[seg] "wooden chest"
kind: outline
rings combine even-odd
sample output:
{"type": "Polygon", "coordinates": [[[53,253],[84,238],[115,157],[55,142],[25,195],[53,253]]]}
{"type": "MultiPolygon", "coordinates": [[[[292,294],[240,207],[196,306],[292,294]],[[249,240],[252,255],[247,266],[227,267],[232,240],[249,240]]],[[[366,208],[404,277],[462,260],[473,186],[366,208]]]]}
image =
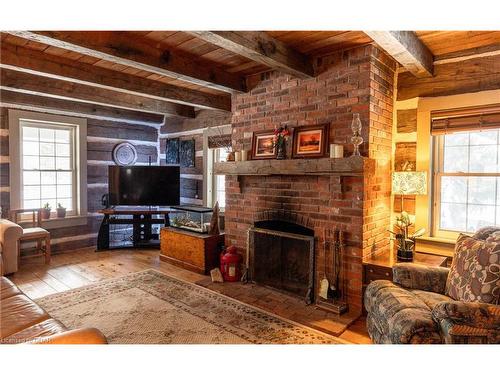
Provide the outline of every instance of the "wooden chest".
{"type": "Polygon", "coordinates": [[[224,243],[224,234],[217,235],[201,234],[171,227],[165,227],[161,229],[160,238],[160,260],[168,262],[180,267],[199,273],[208,274],[211,270],[219,265],[219,256],[221,247],[224,243]]]}

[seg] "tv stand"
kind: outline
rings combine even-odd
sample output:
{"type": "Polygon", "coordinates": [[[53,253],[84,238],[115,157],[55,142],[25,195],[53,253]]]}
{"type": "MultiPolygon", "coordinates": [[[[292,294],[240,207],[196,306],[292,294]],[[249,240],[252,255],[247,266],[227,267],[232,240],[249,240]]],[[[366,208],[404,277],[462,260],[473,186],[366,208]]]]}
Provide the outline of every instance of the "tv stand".
{"type": "Polygon", "coordinates": [[[164,208],[122,207],[114,207],[100,210],[98,212],[104,215],[98,234],[97,243],[97,251],[101,251],[113,249],[128,248],[159,247],[159,239],[158,235],[152,233],[152,224],[162,224],[169,227],[169,213],[174,212],[175,210],[164,208]],[[115,224],[128,224],[133,226],[132,245],[124,245],[110,246],[110,225],[115,224]],[[161,216],[158,218],[153,218],[154,215],[161,216]]]}

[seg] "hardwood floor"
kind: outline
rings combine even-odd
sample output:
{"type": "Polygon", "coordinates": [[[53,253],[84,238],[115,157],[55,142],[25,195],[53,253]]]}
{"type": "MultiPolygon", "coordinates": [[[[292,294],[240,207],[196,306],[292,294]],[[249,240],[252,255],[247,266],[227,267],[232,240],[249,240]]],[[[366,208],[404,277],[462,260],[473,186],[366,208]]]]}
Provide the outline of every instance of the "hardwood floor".
{"type": "Polygon", "coordinates": [[[130,273],[152,268],[179,279],[197,284],[284,317],[336,335],[352,343],[363,344],[371,343],[366,331],[366,325],[363,317],[356,320],[345,330],[346,323],[353,321],[352,317],[344,316],[340,319],[314,307],[306,307],[301,300],[270,289],[252,284],[213,284],[208,276],[200,275],[164,262],[160,261],[158,250],[116,250],[96,253],[93,249],[88,248],[75,251],[52,255],[51,265],[44,265],[42,258],[36,259],[23,260],[19,271],[9,277],[25,293],[33,299],[79,287],[110,278],[117,277],[130,273]]]}

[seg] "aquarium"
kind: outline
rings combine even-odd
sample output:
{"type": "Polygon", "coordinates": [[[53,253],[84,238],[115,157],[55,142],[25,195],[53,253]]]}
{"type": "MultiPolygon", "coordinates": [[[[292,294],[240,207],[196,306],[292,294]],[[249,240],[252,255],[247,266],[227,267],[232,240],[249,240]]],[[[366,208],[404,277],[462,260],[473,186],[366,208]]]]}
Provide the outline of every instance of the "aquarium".
{"type": "Polygon", "coordinates": [[[177,211],[169,214],[170,222],[170,226],[195,232],[202,233],[208,233],[210,228],[210,222],[212,217],[213,211],[211,208],[192,205],[183,205],[179,206],[172,206],[171,208],[177,211]]]}

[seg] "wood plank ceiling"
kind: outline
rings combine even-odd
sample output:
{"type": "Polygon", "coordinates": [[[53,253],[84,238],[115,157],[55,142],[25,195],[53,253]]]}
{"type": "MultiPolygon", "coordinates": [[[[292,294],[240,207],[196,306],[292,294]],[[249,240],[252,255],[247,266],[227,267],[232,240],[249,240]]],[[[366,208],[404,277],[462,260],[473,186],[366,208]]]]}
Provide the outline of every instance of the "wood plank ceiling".
{"type": "MultiPolygon", "coordinates": [[[[127,110],[138,111],[144,98],[147,107],[143,107],[147,112],[190,117],[189,107],[230,111],[230,92],[245,91],[245,77],[275,68],[303,77],[311,74],[307,65],[312,58],[374,42],[369,32],[357,31],[273,31],[259,32],[209,33],[174,31],[128,31],[124,32],[94,31],[79,32],[0,33],[0,43],[5,54],[2,69],[14,69],[19,74],[36,74],[44,76],[41,82],[48,85],[53,79],[61,79],[79,89],[74,92],[87,92],[88,88],[78,87],[83,84],[102,90],[115,90],[121,95],[127,95],[117,107],[127,110]],[[12,53],[16,48],[26,56],[48,57],[38,67],[17,61],[12,53]],[[142,99],[127,107],[130,96],[138,96],[142,99]],[[86,74],[76,74],[79,65],[86,74]],[[112,79],[104,77],[107,71],[112,79]],[[7,60],[7,50],[11,57],[7,60]]],[[[500,31],[417,31],[413,33],[414,42],[429,52],[435,64],[442,59],[481,52],[494,53],[500,49],[500,31]]],[[[413,56],[411,48],[403,51],[406,60],[398,61],[404,65],[404,61],[418,62],[419,56],[413,56]]],[[[10,71],[3,76],[12,78],[10,87],[2,86],[2,90],[15,90],[15,76],[10,71]]],[[[30,82],[30,94],[36,94],[38,88],[30,82]]],[[[111,105],[105,101],[92,103],[96,105],[111,105]]],[[[25,78],[21,81],[28,83],[29,79],[25,78]]],[[[67,96],[72,100],[76,97],[67,96]]]]}

